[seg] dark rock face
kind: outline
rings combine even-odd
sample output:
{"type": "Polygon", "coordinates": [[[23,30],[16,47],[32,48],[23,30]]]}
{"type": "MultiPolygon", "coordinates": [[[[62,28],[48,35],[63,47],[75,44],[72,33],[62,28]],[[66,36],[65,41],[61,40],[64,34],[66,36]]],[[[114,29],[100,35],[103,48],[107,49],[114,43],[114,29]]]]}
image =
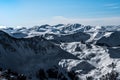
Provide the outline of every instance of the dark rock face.
{"type": "Polygon", "coordinates": [[[117,72],[113,71],[111,72],[106,74],[101,77],[100,80],[117,80],[118,74],[117,72]]]}
{"type": "MultiPolygon", "coordinates": [[[[37,73],[39,79],[42,80],[49,78],[61,78],[61,80],[67,80],[67,79],[63,73],[59,73],[59,67],[57,68],[52,68],[50,67],[54,65],[58,66],[59,61],[62,59],[78,59],[78,58],[71,54],[63,50],[58,46],[40,36],[36,36],[31,38],[14,38],[10,36],[4,32],[0,31],[0,34],[3,36],[0,36],[0,67],[7,69],[10,69],[17,72],[18,73],[29,74],[29,72],[31,72],[35,73],[35,71],[38,71],[38,75],[37,73]],[[43,66],[46,66],[42,69],[39,69],[43,66]],[[46,68],[47,67],[50,69],[45,70],[46,68]],[[51,63],[53,64],[50,64],[51,63]]],[[[26,80],[26,76],[27,77],[29,76],[20,75],[16,75],[15,80],[26,80]]],[[[60,69],[63,71],[65,71],[62,68],[60,69]]],[[[9,75],[8,77],[4,76],[4,77],[9,78],[9,75]]],[[[9,70],[8,74],[10,72],[9,70]]],[[[13,76],[13,71],[12,74],[13,76]]]]}
{"type": "Polygon", "coordinates": [[[110,57],[113,58],[120,58],[120,48],[115,48],[117,49],[112,48],[108,48],[108,52],[110,57]]]}
{"type": "Polygon", "coordinates": [[[82,51],[80,47],[78,45],[75,49],[75,51],[82,51]]]}
{"type": "Polygon", "coordinates": [[[119,34],[120,36],[120,31],[116,31],[114,32],[108,37],[103,37],[96,42],[96,44],[100,46],[104,46],[111,47],[120,46],[120,38],[119,34]]]}
{"type": "Polygon", "coordinates": [[[84,43],[85,43],[86,40],[90,39],[90,35],[83,32],[80,32],[76,33],[68,35],[63,35],[59,36],[52,34],[47,34],[43,37],[52,36],[53,36],[54,39],[51,39],[51,41],[58,42],[80,42],[80,41],[84,43]]]}
{"type": "Polygon", "coordinates": [[[77,78],[77,73],[76,73],[73,71],[69,71],[69,72],[65,70],[62,70],[62,72],[60,67],[53,67],[46,70],[42,69],[39,70],[37,74],[36,74],[39,79],[42,80],[50,79],[61,80],[79,80],[78,76],[77,78]]]}
{"type": "Polygon", "coordinates": [[[50,78],[57,78],[58,74],[58,71],[55,69],[48,69],[47,71],[49,79],[50,78]]]}
{"type": "Polygon", "coordinates": [[[86,74],[93,69],[95,69],[95,67],[86,61],[83,61],[79,63],[79,64],[72,68],[72,70],[77,70],[77,69],[81,70],[80,74],[83,73],[81,74],[86,74]]]}
{"type": "Polygon", "coordinates": [[[75,71],[70,71],[69,70],[68,75],[71,80],[79,80],[78,76],[77,78],[77,73],[73,72],[75,71]]]}
{"type": "Polygon", "coordinates": [[[40,69],[36,75],[40,80],[44,80],[47,79],[47,76],[45,71],[43,70],[45,69],[40,69]]]}
{"type": "Polygon", "coordinates": [[[18,72],[11,71],[11,69],[6,69],[8,70],[3,70],[5,71],[1,70],[0,73],[1,71],[0,77],[3,77],[4,79],[11,80],[27,80],[27,77],[25,75],[17,73],[18,72]]]}

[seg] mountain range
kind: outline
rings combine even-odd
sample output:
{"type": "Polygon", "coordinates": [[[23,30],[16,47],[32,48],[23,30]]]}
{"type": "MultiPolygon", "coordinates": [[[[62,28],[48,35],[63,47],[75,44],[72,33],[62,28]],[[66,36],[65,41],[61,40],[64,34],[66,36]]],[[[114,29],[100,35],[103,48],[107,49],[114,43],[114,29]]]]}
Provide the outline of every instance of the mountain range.
{"type": "Polygon", "coordinates": [[[64,24],[50,25],[46,24],[44,25],[31,27],[29,28],[24,27],[18,28],[14,28],[10,27],[6,28],[1,28],[0,31],[0,68],[2,68],[1,72],[0,70],[0,75],[2,78],[0,77],[0,80],[120,80],[120,30],[120,26],[114,26],[116,25],[108,26],[89,26],[91,25],[86,26],[81,24],[64,24]],[[17,75],[13,74],[13,72],[26,76],[24,79],[17,75]]]}

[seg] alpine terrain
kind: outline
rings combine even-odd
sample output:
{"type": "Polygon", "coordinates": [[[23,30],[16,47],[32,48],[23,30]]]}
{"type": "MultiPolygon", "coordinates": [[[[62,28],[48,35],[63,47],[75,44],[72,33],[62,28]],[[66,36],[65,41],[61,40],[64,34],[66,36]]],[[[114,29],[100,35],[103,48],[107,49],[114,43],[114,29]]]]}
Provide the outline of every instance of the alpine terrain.
{"type": "Polygon", "coordinates": [[[23,27],[19,28],[15,28],[9,27],[0,29],[0,80],[120,80],[120,26],[114,26],[116,25],[108,26],[89,26],[91,25],[86,26],[81,24],[62,24],[52,25],[52,26],[47,24],[39,26],[35,26],[30,28],[23,27]]]}

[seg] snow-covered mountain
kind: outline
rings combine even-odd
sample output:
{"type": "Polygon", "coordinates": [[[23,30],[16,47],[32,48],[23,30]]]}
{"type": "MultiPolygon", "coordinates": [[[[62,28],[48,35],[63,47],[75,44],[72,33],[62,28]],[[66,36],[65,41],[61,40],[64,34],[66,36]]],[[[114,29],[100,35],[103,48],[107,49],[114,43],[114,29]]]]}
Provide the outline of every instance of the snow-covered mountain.
{"type": "Polygon", "coordinates": [[[31,37],[41,35],[43,35],[47,33],[52,34],[61,35],[70,34],[78,32],[82,32],[89,31],[90,30],[92,26],[86,26],[79,24],[61,24],[50,26],[52,25],[45,24],[47,25],[36,26],[29,28],[21,27],[23,28],[3,28],[2,30],[10,34],[11,36],[19,38],[24,37],[31,37]]]}
{"type": "Polygon", "coordinates": [[[0,77],[1,75],[4,79],[11,80],[13,77],[13,80],[114,80],[120,80],[120,30],[120,26],[86,26],[79,24],[61,24],[50,26],[52,25],[45,24],[47,25],[35,26],[31,28],[5,28],[1,29],[0,34],[0,67],[4,69],[0,71],[0,77]],[[27,77],[22,76],[23,79],[19,76],[18,75],[14,75],[13,72],[17,72],[19,74],[23,74],[27,77]],[[5,70],[10,68],[11,72],[8,69],[7,73],[5,70]],[[8,75],[8,77],[5,76],[8,75]]]}

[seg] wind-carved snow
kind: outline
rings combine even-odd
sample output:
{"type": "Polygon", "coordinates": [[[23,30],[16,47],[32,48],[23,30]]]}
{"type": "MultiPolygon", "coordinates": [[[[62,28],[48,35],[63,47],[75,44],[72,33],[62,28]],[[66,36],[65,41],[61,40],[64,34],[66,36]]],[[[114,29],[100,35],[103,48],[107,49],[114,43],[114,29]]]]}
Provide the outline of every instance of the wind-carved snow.
{"type": "MultiPolygon", "coordinates": [[[[117,63],[120,62],[116,59],[114,59],[110,58],[110,54],[109,56],[107,47],[103,47],[92,45],[91,44],[92,48],[89,48],[91,49],[84,47],[83,49],[82,46],[83,47],[82,45],[81,49],[80,51],[75,51],[75,49],[76,45],[80,44],[81,45],[81,43],[64,43],[66,44],[63,44],[62,43],[62,48],[73,54],[78,56],[80,59],[81,60],[69,60],[65,61],[65,60],[60,62],[59,64],[63,67],[64,66],[69,70],[73,68],[73,67],[77,67],[78,64],[79,66],[80,62],[84,61],[82,62],[86,61],[87,64],[90,64],[86,66],[85,64],[84,68],[86,68],[87,71],[89,65],[89,68],[92,64],[93,68],[89,72],[83,75],[82,74],[81,75],[82,71],[85,71],[83,68],[83,70],[79,67],[78,67],[79,68],[75,71],[78,72],[80,73],[79,77],[81,78],[81,77],[86,80],[86,76],[94,76],[95,79],[99,79],[102,75],[108,74],[107,73],[112,71],[113,69],[110,67],[107,66],[113,63],[117,63]],[[65,47],[63,47],[63,45],[65,45],[65,47]]],[[[83,45],[85,46],[87,45],[82,44],[83,45]]],[[[82,64],[81,66],[83,66],[82,64]]]]}

